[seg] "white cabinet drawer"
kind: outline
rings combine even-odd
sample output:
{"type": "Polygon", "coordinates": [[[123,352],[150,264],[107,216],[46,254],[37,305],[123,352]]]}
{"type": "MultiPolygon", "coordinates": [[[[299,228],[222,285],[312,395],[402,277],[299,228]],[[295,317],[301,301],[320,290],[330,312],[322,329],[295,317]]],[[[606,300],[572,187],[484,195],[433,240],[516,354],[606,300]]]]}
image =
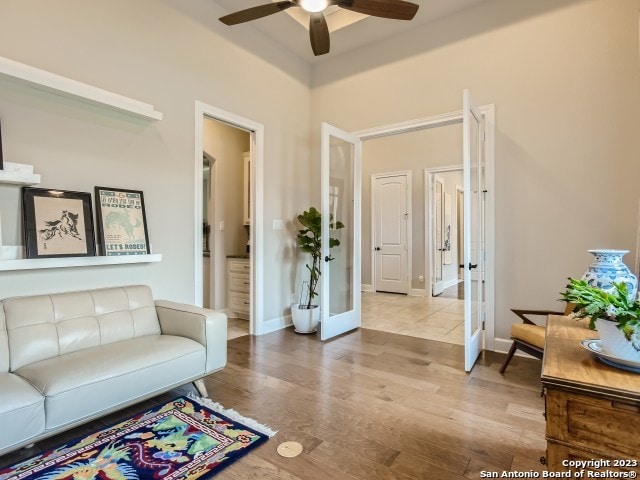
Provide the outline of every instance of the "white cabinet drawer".
{"type": "Polygon", "coordinates": [[[248,275],[237,274],[231,273],[229,276],[229,290],[234,292],[245,293],[250,293],[250,280],[248,275]]]}
{"type": "Polygon", "coordinates": [[[246,258],[228,258],[227,273],[227,290],[228,296],[227,307],[227,311],[230,318],[234,318],[240,316],[242,319],[250,314],[250,260],[246,258]]]}
{"type": "Polygon", "coordinates": [[[250,265],[249,260],[237,259],[229,259],[228,264],[229,272],[234,272],[250,274],[250,265]]]}
{"type": "Polygon", "coordinates": [[[249,313],[250,309],[250,295],[248,294],[232,292],[229,292],[229,310],[242,313],[249,313]]]}

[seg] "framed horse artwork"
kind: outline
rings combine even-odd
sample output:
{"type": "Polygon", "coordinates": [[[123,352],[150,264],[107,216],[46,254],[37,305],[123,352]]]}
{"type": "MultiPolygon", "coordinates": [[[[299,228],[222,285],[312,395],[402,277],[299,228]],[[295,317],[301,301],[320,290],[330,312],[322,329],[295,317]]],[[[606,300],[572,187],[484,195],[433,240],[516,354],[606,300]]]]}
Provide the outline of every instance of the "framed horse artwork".
{"type": "Polygon", "coordinates": [[[143,191],[104,187],[95,187],[96,216],[97,222],[100,254],[109,256],[141,255],[150,253],[150,244],[148,235],[143,191]]]}
{"type": "Polygon", "coordinates": [[[96,256],[92,210],[90,193],[26,187],[22,191],[23,215],[23,227],[26,258],[41,258],[87,256],[96,256]]]}

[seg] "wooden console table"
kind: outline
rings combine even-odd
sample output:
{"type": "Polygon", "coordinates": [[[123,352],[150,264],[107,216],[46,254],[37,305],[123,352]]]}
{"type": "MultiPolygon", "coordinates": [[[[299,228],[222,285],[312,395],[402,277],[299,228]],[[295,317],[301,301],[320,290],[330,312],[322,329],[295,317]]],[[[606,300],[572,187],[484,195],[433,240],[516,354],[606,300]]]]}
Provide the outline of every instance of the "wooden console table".
{"type": "Polygon", "coordinates": [[[548,316],[542,374],[542,381],[546,404],[547,467],[549,471],[566,472],[570,470],[591,470],[587,468],[568,468],[562,461],[599,460],[610,460],[609,466],[591,468],[593,472],[614,471],[640,471],[640,456],[640,375],[613,368],[602,363],[591,353],[587,351],[580,345],[580,341],[587,338],[597,338],[597,332],[585,328],[585,324],[569,317],[548,316]]]}

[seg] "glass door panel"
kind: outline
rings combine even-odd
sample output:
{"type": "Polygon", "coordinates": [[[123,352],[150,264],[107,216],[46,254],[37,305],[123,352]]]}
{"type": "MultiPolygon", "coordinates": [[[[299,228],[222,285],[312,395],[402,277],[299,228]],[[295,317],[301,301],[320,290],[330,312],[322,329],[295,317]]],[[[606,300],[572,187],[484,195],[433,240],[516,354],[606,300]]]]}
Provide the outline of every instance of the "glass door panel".
{"type": "Polygon", "coordinates": [[[360,161],[361,143],[358,138],[327,124],[322,124],[321,171],[322,210],[322,237],[323,259],[321,302],[321,339],[325,340],[360,326],[360,161]]]}
{"type": "Polygon", "coordinates": [[[482,135],[482,116],[478,108],[474,106],[469,91],[465,90],[463,94],[463,147],[464,207],[464,250],[465,330],[465,370],[470,372],[483,347],[484,296],[483,271],[484,230],[483,226],[484,216],[484,169],[482,165],[483,140],[482,135]]]}

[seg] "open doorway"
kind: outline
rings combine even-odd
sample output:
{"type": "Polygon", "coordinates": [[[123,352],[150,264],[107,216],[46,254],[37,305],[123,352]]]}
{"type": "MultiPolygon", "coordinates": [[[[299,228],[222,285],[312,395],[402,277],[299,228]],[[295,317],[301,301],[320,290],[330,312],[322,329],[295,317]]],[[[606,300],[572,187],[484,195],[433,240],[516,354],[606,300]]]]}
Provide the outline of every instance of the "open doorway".
{"type": "Polygon", "coordinates": [[[203,307],[227,313],[229,339],[249,334],[251,280],[250,275],[250,242],[249,187],[250,132],[206,116],[203,123],[203,250],[203,307]]]}
{"type": "Polygon", "coordinates": [[[461,183],[461,178],[453,178],[445,166],[462,162],[462,123],[455,123],[432,128],[415,130],[367,140],[363,144],[363,251],[370,250],[371,255],[364,254],[362,276],[366,291],[362,295],[362,319],[363,327],[450,343],[464,344],[464,308],[457,299],[440,298],[432,295],[432,288],[443,287],[457,282],[456,254],[450,250],[458,246],[451,236],[455,234],[451,221],[455,216],[451,206],[456,183],[461,183]],[[391,289],[387,285],[397,272],[406,275],[407,290],[391,289]],[[430,222],[437,227],[437,245],[427,241],[430,222]],[[380,241],[380,225],[384,226],[388,240],[380,241]],[[380,199],[392,205],[381,212],[379,207],[380,199]],[[400,268],[402,258],[409,258],[409,265],[404,270],[400,268]],[[371,177],[371,195],[366,192],[367,177],[371,177]],[[430,178],[425,175],[426,168],[434,171],[430,178]],[[437,195],[430,187],[430,182],[437,186],[437,195]],[[381,258],[387,260],[381,273],[381,258]],[[371,229],[364,224],[371,217],[371,229]],[[403,242],[405,228],[409,241],[403,242]],[[387,187],[385,193],[375,190],[387,187]],[[406,208],[402,201],[407,196],[406,208]],[[371,241],[366,235],[371,230],[371,241]],[[446,224],[450,227],[447,237],[446,224]],[[367,201],[371,197],[370,207],[367,201]]]}
{"type": "MultiPolygon", "coordinates": [[[[428,168],[440,168],[463,163],[463,113],[460,111],[354,132],[363,142],[363,179],[367,179],[372,159],[370,153],[372,147],[376,148],[378,157],[386,158],[389,163],[380,172],[399,169],[417,169],[414,176],[412,201],[414,216],[412,262],[412,276],[408,295],[374,293],[371,264],[366,253],[375,247],[367,237],[367,232],[372,229],[366,223],[370,215],[365,204],[368,197],[367,181],[363,181],[362,276],[362,327],[465,345],[464,310],[464,300],[443,296],[431,297],[432,286],[430,253],[432,246],[425,227],[429,224],[428,211],[432,199],[427,200],[428,176],[424,171],[428,168]],[[449,142],[423,141],[432,135],[448,137],[449,142]],[[413,155],[415,163],[409,168],[405,163],[409,155],[413,155]],[[421,225],[415,226],[416,219],[421,220],[421,225]],[[423,143],[417,144],[416,140],[421,138],[423,143]]],[[[486,350],[494,350],[494,207],[492,193],[494,178],[493,140],[494,130],[494,107],[489,105],[480,108],[486,128],[486,140],[483,132],[483,160],[486,164],[486,216],[486,286],[484,310],[485,326],[484,343],[486,350]]],[[[464,217],[464,209],[457,204],[466,197],[461,187],[457,192],[457,186],[465,182],[452,182],[454,190],[450,200],[452,216],[451,231],[455,227],[456,245],[461,245],[464,229],[457,222],[457,217],[464,217]]],[[[450,265],[454,272],[452,280],[458,285],[461,264],[452,258],[450,265]]],[[[450,251],[452,256],[465,257],[457,249],[450,251]]],[[[455,238],[452,231],[450,239],[455,238]]]]}
{"type": "Polygon", "coordinates": [[[195,159],[195,257],[195,304],[225,312],[229,319],[228,334],[232,337],[248,334],[260,334],[262,322],[263,300],[262,277],[263,223],[262,195],[263,126],[259,124],[200,102],[196,102],[195,159]]]}

